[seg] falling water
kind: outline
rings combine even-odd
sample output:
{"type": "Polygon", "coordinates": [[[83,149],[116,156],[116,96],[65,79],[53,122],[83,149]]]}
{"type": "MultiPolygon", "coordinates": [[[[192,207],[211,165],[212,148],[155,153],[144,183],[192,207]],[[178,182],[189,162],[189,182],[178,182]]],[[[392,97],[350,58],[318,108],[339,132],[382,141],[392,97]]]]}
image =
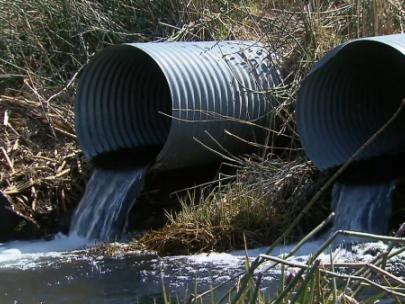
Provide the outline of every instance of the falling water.
{"type": "Polygon", "coordinates": [[[77,208],[74,213],[71,224],[69,234],[84,237],[89,240],[100,240],[104,241],[116,239],[122,232],[126,223],[127,215],[140,193],[148,166],[144,166],[125,170],[102,169],[100,168],[96,169],[87,184],[85,192],[77,208]]]}
{"type": "Polygon", "coordinates": [[[332,231],[345,230],[359,231],[377,234],[384,234],[388,232],[392,205],[392,195],[396,187],[396,181],[393,181],[377,184],[348,184],[336,183],[333,188],[332,195],[332,206],[336,215],[333,226],[332,231]]]}

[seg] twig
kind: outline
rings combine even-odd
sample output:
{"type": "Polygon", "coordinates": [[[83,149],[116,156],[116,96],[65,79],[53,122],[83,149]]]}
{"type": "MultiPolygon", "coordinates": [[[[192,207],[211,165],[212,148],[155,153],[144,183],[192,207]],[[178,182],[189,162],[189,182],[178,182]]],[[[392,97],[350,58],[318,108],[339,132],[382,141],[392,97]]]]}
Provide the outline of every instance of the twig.
{"type": "Polygon", "coordinates": [[[332,267],[332,266],[336,268],[353,268],[351,269],[365,267],[369,268],[378,273],[383,277],[387,277],[396,283],[399,284],[403,285],[405,289],[405,281],[404,281],[398,277],[397,277],[383,269],[373,264],[369,263],[334,263],[332,264],[322,264],[323,267],[328,268],[332,267]]]}
{"type": "Polygon", "coordinates": [[[12,162],[9,157],[6,150],[5,151],[4,147],[1,147],[1,149],[8,164],[13,173],[15,173],[14,167],[12,162]]]}
{"type": "Polygon", "coordinates": [[[335,213],[333,211],[330,215],[315,228],[301,240],[300,240],[288,254],[286,257],[287,258],[293,256],[302,246],[305,242],[311,238],[317,233],[330,223],[334,218],[335,217],[335,213]]]}

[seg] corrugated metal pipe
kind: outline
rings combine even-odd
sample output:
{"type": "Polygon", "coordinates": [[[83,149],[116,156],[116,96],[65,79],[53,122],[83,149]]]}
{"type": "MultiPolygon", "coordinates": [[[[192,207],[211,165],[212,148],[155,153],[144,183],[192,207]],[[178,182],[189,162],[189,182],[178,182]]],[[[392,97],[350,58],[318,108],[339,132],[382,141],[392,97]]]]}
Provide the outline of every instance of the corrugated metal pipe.
{"type": "Polygon", "coordinates": [[[238,154],[246,151],[248,145],[232,136],[227,135],[225,130],[247,141],[261,140],[252,124],[266,124],[266,117],[272,107],[272,103],[263,92],[274,87],[279,82],[279,76],[274,66],[273,59],[260,44],[252,42],[234,42],[172,42],[124,44],[110,47],[95,55],[81,75],[76,98],[76,131],[81,148],[88,159],[93,159],[112,152],[124,150],[151,149],[157,152],[155,169],[175,169],[204,164],[218,160],[219,156],[207,149],[205,145],[221,152],[238,154]]]}
{"type": "MultiPolygon", "coordinates": [[[[398,109],[405,94],[405,34],[399,34],[354,40],[341,45],[329,52],[322,60],[318,62],[303,82],[299,92],[296,110],[298,129],[303,146],[309,158],[322,170],[332,168],[343,164],[380,128],[389,120],[398,109]]],[[[382,156],[397,156],[405,153],[405,111],[402,111],[399,117],[390,125],[364,150],[357,160],[367,160],[382,156]]]]}

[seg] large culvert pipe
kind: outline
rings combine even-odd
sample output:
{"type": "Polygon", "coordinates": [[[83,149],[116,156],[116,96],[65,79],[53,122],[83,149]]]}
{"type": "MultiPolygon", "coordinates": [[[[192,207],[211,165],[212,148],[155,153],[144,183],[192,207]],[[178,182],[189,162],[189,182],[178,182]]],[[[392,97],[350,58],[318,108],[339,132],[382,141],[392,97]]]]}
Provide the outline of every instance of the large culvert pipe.
{"type": "MultiPolygon", "coordinates": [[[[326,169],[342,165],[380,128],[389,120],[398,109],[405,94],[405,34],[394,35],[368,38],[351,41],[339,46],[331,51],[319,62],[315,66],[304,81],[300,89],[296,109],[296,114],[298,129],[303,146],[309,158],[321,169],[326,169]]],[[[388,127],[364,150],[357,160],[367,160],[382,156],[397,156],[405,153],[405,110],[398,118],[388,127]]]]}
{"type": "Polygon", "coordinates": [[[95,55],[81,75],[76,98],[76,131],[81,148],[88,159],[93,159],[101,155],[123,150],[133,150],[151,148],[156,150],[157,155],[154,167],[158,169],[171,169],[199,165],[217,160],[218,156],[203,145],[208,146],[222,153],[243,153],[249,146],[232,136],[227,135],[225,130],[247,141],[261,140],[252,124],[263,124],[272,104],[263,92],[274,87],[279,79],[271,57],[262,46],[252,42],[165,42],[163,43],[137,43],[112,46],[95,55]]]}

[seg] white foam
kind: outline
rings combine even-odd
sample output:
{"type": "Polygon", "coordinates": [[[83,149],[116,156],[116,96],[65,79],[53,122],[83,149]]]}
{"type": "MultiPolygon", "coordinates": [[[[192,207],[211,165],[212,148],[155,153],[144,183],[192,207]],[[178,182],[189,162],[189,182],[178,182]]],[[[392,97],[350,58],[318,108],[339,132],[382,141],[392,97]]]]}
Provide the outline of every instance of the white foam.
{"type": "Polygon", "coordinates": [[[194,255],[186,256],[180,256],[176,258],[184,258],[192,263],[197,264],[216,264],[232,266],[238,265],[241,261],[241,257],[237,255],[236,256],[231,253],[219,253],[214,252],[210,253],[206,253],[194,255]]]}
{"type": "Polygon", "coordinates": [[[52,240],[17,241],[8,242],[0,245],[0,268],[11,267],[24,268],[35,267],[38,259],[59,257],[71,251],[85,248],[90,245],[86,239],[73,234],[74,235],[67,236],[60,233],[55,235],[52,240]]]}
{"type": "MultiPolygon", "coordinates": [[[[39,267],[52,264],[52,259],[59,258],[65,262],[78,259],[85,259],[86,255],[81,251],[77,252],[77,250],[88,248],[96,243],[89,243],[87,239],[74,235],[67,236],[59,233],[50,241],[41,240],[29,241],[15,241],[3,244],[0,244],[0,268],[18,268],[23,269],[39,267]]],[[[244,250],[239,250],[226,253],[215,252],[198,254],[187,256],[177,256],[161,258],[151,262],[156,264],[168,262],[171,260],[181,260],[185,263],[184,267],[189,267],[193,268],[198,265],[199,271],[213,267],[223,267],[227,269],[241,268],[242,269],[247,257],[252,261],[262,254],[268,254],[268,247],[261,247],[256,249],[244,250]]],[[[357,245],[353,245],[352,249],[338,248],[332,250],[332,256],[335,263],[340,262],[354,262],[359,261],[366,262],[372,260],[374,256],[372,253],[378,251],[382,251],[387,248],[387,245],[381,242],[375,242],[373,243],[362,243],[357,245]]],[[[319,249],[322,244],[321,239],[304,244],[294,256],[289,258],[290,261],[305,263],[310,257],[315,252],[319,249]]],[[[289,253],[294,246],[294,244],[276,247],[270,254],[274,256],[282,257],[289,253]]],[[[331,250],[327,250],[318,257],[323,263],[330,263],[331,250]]],[[[260,267],[258,271],[266,266],[269,262],[260,267]]],[[[125,247],[125,244],[114,244],[117,246],[121,246],[125,247]]],[[[103,256],[101,256],[95,259],[103,259],[103,256]]]]}
{"type": "MultiPolygon", "coordinates": [[[[268,254],[268,247],[262,247],[257,249],[232,251],[228,253],[222,253],[212,252],[208,254],[202,254],[187,256],[175,257],[178,258],[185,258],[190,264],[197,265],[204,265],[206,264],[224,266],[232,268],[240,267],[245,262],[247,257],[251,261],[252,261],[262,254],[268,254]]],[[[374,252],[381,252],[387,248],[387,245],[382,242],[371,242],[354,245],[349,249],[339,247],[332,250],[328,249],[319,255],[318,259],[323,263],[330,263],[332,257],[334,263],[355,262],[367,262],[372,260],[375,256],[374,252]]],[[[307,262],[311,255],[319,249],[323,242],[320,240],[316,240],[303,245],[294,256],[291,257],[287,260],[294,262],[303,263],[307,262]]],[[[276,247],[269,255],[281,257],[286,256],[294,246],[294,244],[290,245],[276,247]]],[[[258,270],[262,269],[268,266],[269,263],[264,263],[258,270]]]]}

